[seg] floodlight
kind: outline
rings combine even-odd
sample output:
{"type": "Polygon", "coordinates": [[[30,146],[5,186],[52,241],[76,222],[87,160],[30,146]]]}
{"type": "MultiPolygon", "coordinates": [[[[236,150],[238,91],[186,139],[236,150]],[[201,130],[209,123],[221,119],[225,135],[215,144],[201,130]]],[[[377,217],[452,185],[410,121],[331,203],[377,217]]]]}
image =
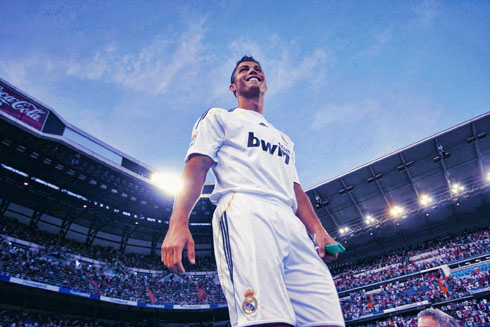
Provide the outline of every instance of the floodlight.
{"type": "Polygon", "coordinates": [[[432,197],[431,197],[427,194],[422,194],[419,198],[419,204],[424,207],[426,207],[430,205],[433,201],[432,197]]]}
{"type": "Polygon", "coordinates": [[[366,215],[365,218],[365,223],[369,225],[370,224],[372,224],[376,222],[376,220],[370,215],[366,215]]]}
{"type": "Polygon", "coordinates": [[[180,189],[181,185],[180,178],[178,175],[174,174],[166,173],[168,174],[157,173],[153,173],[150,179],[153,185],[154,185],[166,193],[172,195],[176,194],[180,189]]]}
{"type": "Polygon", "coordinates": [[[450,189],[451,193],[455,195],[456,195],[464,191],[465,187],[463,185],[456,183],[452,184],[451,183],[450,189]]]}
{"type": "Polygon", "coordinates": [[[487,173],[485,177],[485,180],[488,182],[490,182],[490,171],[488,172],[487,173]]]}
{"type": "Polygon", "coordinates": [[[405,209],[403,207],[396,205],[392,207],[391,207],[390,211],[390,215],[394,218],[400,217],[405,211],[405,209]]]}
{"type": "Polygon", "coordinates": [[[341,235],[345,234],[346,233],[350,230],[349,227],[342,227],[344,228],[340,228],[339,231],[341,235]]]}

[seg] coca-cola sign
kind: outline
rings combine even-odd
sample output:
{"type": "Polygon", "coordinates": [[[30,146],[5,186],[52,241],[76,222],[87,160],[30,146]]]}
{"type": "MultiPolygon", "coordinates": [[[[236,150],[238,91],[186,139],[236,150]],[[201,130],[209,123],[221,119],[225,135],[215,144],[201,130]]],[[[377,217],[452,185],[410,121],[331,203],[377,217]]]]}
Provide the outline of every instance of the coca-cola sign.
{"type": "Polygon", "coordinates": [[[42,129],[50,111],[30,101],[10,87],[0,81],[0,110],[18,119],[39,130],[43,130],[42,129]]]}

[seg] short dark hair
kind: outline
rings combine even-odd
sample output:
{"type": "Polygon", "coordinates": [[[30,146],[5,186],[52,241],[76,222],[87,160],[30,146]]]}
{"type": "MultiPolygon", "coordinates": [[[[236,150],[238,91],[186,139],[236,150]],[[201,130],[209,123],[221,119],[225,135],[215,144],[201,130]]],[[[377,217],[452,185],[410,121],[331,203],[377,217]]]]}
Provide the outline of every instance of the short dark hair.
{"type": "Polygon", "coordinates": [[[235,82],[235,76],[236,70],[239,64],[243,62],[254,62],[258,64],[260,67],[260,63],[251,56],[244,55],[238,62],[237,62],[235,67],[231,75],[231,84],[234,84],[235,82]]]}
{"type": "Polygon", "coordinates": [[[436,320],[438,324],[438,327],[457,327],[459,326],[456,320],[456,319],[449,315],[438,309],[430,308],[420,311],[417,317],[418,318],[429,316],[436,320]]]}

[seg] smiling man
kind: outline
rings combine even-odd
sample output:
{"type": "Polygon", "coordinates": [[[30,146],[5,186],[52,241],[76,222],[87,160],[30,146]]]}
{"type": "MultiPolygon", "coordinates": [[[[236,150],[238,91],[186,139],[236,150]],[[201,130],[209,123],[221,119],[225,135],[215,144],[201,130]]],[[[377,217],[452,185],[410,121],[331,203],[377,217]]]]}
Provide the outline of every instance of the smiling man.
{"type": "Polygon", "coordinates": [[[194,243],[188,226],[189,216],[200,195],[208,170],[211,168],[217,180],[210,200],[217,205],[213,218],[213,231],[215,254],[220,281],[227,301],[232,326],[266,325],[271,326],[344,326],[339,300],[331,275],[325,263],[336,259],[337,255],[326,255],[324,245],[337,243],[324,229],[314,211],[309,199],[301,187],[295,166],[294,144],[287,135],[278,130],[264,118],[264,100],[267,89],[266,78],[260,64],[252,57],[244,56],[237,64],[232,72],[229,90],[237,97],[238,107],[231,110],[211,108],[194,124],[192,140],[186,155],[186,163],[182,177],[184,187],[176,197],[168,231],[162,246],[162,259],[166,266],[179,273],[184,273],[182,262],[182,250],[187,249],[189,262],[194,263],[194,243]],[[308,232],[314,239],[319,251],[309,237],[308,232]]]}

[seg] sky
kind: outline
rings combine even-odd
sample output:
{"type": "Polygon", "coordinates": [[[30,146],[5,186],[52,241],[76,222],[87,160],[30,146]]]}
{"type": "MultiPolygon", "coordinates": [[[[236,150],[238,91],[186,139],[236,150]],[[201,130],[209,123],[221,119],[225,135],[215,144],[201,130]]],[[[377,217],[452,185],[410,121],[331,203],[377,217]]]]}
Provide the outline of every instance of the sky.
{"type": "Polygon", "coordinates": [[[181,173],[194,122],[210,107],[235,108],[236,100],[228,89],[230,75],[237,61],[245,54],[254,56],[261,64],[267,77],[268,89],[265,101],[265,116],[268,121],[291,137],[295,144],[297,169],[303,188],[311,187],[465,121],[490,111],[490,1],[238,1],[121,1],[42,1],[4,0],[0,5],[0,77],[52,108],[67,121],[115,148],[160,171],[181,173]]]}

